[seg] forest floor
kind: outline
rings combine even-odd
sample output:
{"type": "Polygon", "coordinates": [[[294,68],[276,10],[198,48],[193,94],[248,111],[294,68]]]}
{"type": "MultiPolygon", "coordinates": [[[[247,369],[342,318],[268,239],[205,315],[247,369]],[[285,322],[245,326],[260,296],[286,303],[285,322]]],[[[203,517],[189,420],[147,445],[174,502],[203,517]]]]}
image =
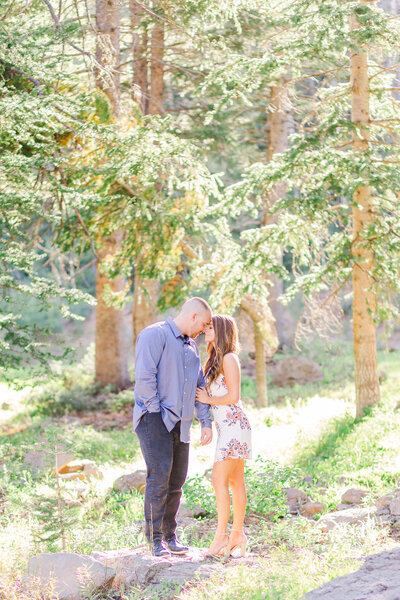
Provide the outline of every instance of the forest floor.
{"type": "MultiPolygon", "coordinates": [[[[382,373],[382,402],[359,421],[354,418],[353,361],[350,341],[338,340],[325,345],[320,342],[312,343],[301,353],[316,361],[323,369],[324,379],[317,383],[289,388],[269,388],[269,407],[258,408],[254,405],[255,385],[251,378],[244,377],[242,395],[253,429],[253,449],[256,460],[249,461],[246,473],[249,502],[246,526],[250,548],[249,561],[233,561],[205,582],[194,581],[183,587],[166,588],[161,597],[194,600],[217,596],[222,600],[294,600],[332,578],[356,570],[367,555],[398,546],[398,531],[370,520],[353,526],[344,524],[326,533],[318,525],[318,520],[288,514],[282,487],[300,487],[312,500],[323,502],[326,512],[335,510],[345,489],[362,486],[370,491],[363,501],[370,504],[379,496],[398,487],[400,472],[400,352],[379,352],[379,366],[382,373]],[[302,481],[307,474],[313,482],[302,481]]],[[[54,459],[53,450],[56,444],[78,458],[94,460],[104,478],[61,482],[65,508],[63,519],[68,552],[86,553],[132,547],[143,543],[143,496],[135,491],[119,493],[111,485],[119,476],[144,467],[137,439],[131,429],[132,389],[114,395],[111,390],[96,390],[92,384],[92,357],[89,351],[79,363],[53,366],[53,375],[42,379],[26,373],[12,373],[18,385],[0,382],[0,597],[9,600],[19,597],[20,578],[28,559],[36,553],[61,550],[60,524],[55,513],[56,495],[55,478],[48,467],[54,459]]],[[[196,527],[180,527],[180,538],[194,547],[207,548],[215,525],[215,504],[209,480],[204,474],[212,466],[214,446],[201,447],[199,443],[200,426],[193,425],[190,470],[184,493],[188,506],[201,504],[204,514],[196,527]]],[[[132,589],[119,598],[126,600],[154,598],[144,590],[132,589]]],[[[95,600],[116,599],[115,595],[105,593],[95,600]]],[[[286,355],[277,355],[274,360],[282,360],[286,355]]]]}

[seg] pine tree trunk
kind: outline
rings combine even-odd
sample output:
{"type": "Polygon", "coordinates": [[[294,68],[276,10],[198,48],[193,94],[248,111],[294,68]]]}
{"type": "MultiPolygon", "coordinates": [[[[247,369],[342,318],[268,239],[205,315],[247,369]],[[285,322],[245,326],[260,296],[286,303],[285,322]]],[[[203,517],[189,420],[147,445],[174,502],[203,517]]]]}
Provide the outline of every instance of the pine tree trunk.
{"type": "MultiPolygon", "coordinates": [[[[266,158],[267,162],[271,161],[275,153],[285,152],[288,144],[289,124],[289,104],[287,88],[287,79],[283,76],[280,81],[271,87],[268,117],[267,147],[266,158]]],[[[267,402],[266,357],[265,344],[256,324],[254,322],[254,338],[256,373],[257,392],[259,400],[261,406],[265,406],[267,402]]],[[[269,279],[272,284],[270,290],[269,306],[275,319],[275,326],[280,345],[288,342],[284,335],[283,325],[284,321],[284,306],[277,300],[283,290],[283,283],[276,276],[270,274],[269,279]]],[[[277,216],[271,216],[271,209],[276,201],[285,194],[285,182],[277,182],[265,198],[261,214],[261,227],[275,221],[277,216]]]]}
{"type": "MultiPolygon", "coordinates": [[[[122,242],[123,232],[116,232],[107,239],[99,242],[97,250],[98,256],[96,279],[96,297],[97,301],[96,312],[95,355],[95,379],[101,386],[112,385],[119,389],[125,388],[130,384],[127,363],[127,352],[124,333],[123,312],[106,304],[103,293],[108,289],[118,292],[124,288],[125,284],[124,280],[119,277],[110,280],[102,271],[101,263],[107,256],[114,255],[118,250],[122,242]]],[[[120,17],[119,0],[96,0],[96,19],[97,29],[96,56],[98,64],[96,71],[96,84],[109,98],[113,113],[117,117],[120,111],[120,79],[119,74],[120,52],[119,48],[120,34],[120,17]]]]}
{"type": "Polygon", "coordinates": [[[96,50],[96,59],[99,66],[95,69],[96,81],[96,85],[105,92],[111,103],[114,115],[118,116],[120,109],[120,77],[119,73],[120,57],[120,9],[118,0],[96,0],[96,25],[97,29],[96,50]]]}
{"type": "Polygon", "coordinates": [[[262,407],[267,406],[268,402],[267,397],[267,389],[265,345],[264,340],[256,324],[254,324],[254,335],[255,353],[256,375],[257,399],[257,406],[262,407]]]}
{"type": "Polygon", "coordinates": [[[130,5],[131,21],[133,36],[133,62],[134,84],[134,95],[144,115],[148,113],[148,102],[149,98],[148,83],[148,61],[147,54],[148,38],[147,29],[140,33],[139,28],[143,16],[144,10],[135,0],[130,0],[130,5]]]}
{"type": "MultiPolygon", "coordinates": [[[[164,67],[163,63],[164,59],[164,24],[158,21],[154,25],[151,38],[151,69],[150,92],[148,113],[151,115],[160,114],[164,114],[164,67]]],[[[155,8],[158,3],[155,2],[155,8]]]]}
{"type": "MultiPolygon", "coordinates": [[[[151,38],[150,79],[150,92],[148,92],[148,60],[140,61],[140,66],[134,70],[135,85],[142,89],[142,96],[145,95],[148,99],[145,105],[145,113],[151,115],[164,114],[164,70],[163,66],[164,54],[164,25],[157,20],[152,29],[151,38]]],[[[135,274],[135,280],[134,284],[135,288],[132,319],[133,331],[133,341],[135,346],[137,335],[148,325],[156,321],[157,317],[157,305],[159,294],[159,283],[155,280],[147,280],[135,274]]],[[[154,2],[154,8],[157,8],[157,2],[154,2]]],[[[143,44],[141,52],[144,53],[143,44]]],[[[135,0],[130,0],[133,4],[135,0]]]]}
{"type": "MultiPolygon", "coordinates": [[[[276,153],[282,153],[288,148],[288,140],[290,125],[290,103],[288,95],[288,77],[284,75],[276,84],[271,87],[268,116],[268,125],[266,159],[267,163],[271,161],[276,153]]],[[[289,340],[285,337],[283,324],[285,316],[285,310],[282,304],[277,300],[283,291],[283,282],[274,275],[269,277],[272,284],[270,291],[270,299],[269,304],[275,319],[275,324],[279,340],[281,346],[284,343],[289,344],[289,340]]],[[[284,196],[287,184],[283,181],[275,184],[266,196],[261,218],[261,225],[264,226],[277,220],[277,215],[271,216],[271,210],[277,200],[284,196]]]]}
{"type": "MultiPolygon", "coordinates": [[[[371,242],[362,238],[363,232],[374,219],[373,211],[374,207],[372,192],[369,185],[360,185],[356,190],[353,198],[354,204],[352,213],[353,219],[353,254],[354,258],[353,273],[353,324],[356,400],[356,417],[362,417],[366,406],[378,403],[380,399],[376,344],[376,329],[374,321],[376,306],[376,299],[372,274],[374,266],[374,256],[371,242]]],[[[353,150],[357,153],[367,152],[369,144],[369,133],[367,129],[369,122],[369,88],[367,54],[366,48],[362,47],[352,51],[350,62],[351,70],[351,114],[353,123],[357,124],[357,130],[353,134],[353,150]]],[[[354,15],[350,23],[352,32],[360,26],[354,15]]]]}
{"type": "Polygon", "coordinates": [[[133,337],[134,347],[138,335],[143,328],[157,320],[157,302],[159,291],[159,285],[157,280],[146,280],[136,276],[135,279],[134,302],[134,309],[132,315],[133,337]]]}
{"type": "MultiPolygon", "coordinates": [[[[122,311],[107,305],[104,299],[104,292],[110,290],[117,293],[122,291],[126,284],[125,280],[120,276],[110,279],[102,273],[101,263],[97,269],[96,284],[96,294],[97,302],[96,311],[95,356],[96,380],[101,386],[112,385],[118,389],[123,389],[129,386],[130,382],[127,364],[127,352],[125,336],[125,325],[122,311]]],[[[103,247],[98,251],[101,262],[109,255],[114,255],[121,244],[123,232],[117,232],[101,242],[103,247]]]]}

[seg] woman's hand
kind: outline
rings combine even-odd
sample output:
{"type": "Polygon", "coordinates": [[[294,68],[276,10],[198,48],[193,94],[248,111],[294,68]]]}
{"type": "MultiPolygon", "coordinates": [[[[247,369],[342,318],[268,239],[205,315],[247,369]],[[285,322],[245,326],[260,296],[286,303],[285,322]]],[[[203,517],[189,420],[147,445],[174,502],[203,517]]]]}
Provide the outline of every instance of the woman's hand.
{"type": "Polygon", "coordinates": [[[212,400],[207,391],[204,387],[198,387],[196,391],[196,401],[206,404],[212,405],[212,400]]]}

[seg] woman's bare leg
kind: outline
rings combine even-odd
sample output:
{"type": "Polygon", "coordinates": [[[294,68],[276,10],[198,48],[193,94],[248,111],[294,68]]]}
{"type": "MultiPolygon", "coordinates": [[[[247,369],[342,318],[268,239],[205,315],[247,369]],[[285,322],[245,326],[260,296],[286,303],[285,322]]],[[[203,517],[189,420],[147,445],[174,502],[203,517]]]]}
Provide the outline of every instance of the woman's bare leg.
{"type": "Polygon", "coordinates": [[[234,470],[236,461],[229,459],[215,462],[212,473],[212,482],[216,496],[217,510],[217,515],[218,521],[215,536],[210,548],[210,553],[217,553],[220,547],[227,545],[228,539],[226,534],[227,530],[227,526],[230,514],[230,508],[229,481],[233,470],[234,470]]]}
{"type": "Polygon", "coordinates": [[[229,476],[228,482],[231,488],[232,492],[233,518],[233,523],[231,537],[231,542],[234,544],[239,543],[243,536],[242,534],[246,507],[247,503],[247,496],[244,478],[244,459],[233,459],[234,466],[229,476]]]}

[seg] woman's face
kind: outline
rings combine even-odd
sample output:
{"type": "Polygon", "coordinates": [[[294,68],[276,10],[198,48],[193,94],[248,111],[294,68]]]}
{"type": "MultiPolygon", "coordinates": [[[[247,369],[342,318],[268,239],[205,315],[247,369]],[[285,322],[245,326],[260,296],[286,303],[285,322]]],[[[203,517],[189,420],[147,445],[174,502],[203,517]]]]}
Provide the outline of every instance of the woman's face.
{"type": "Polygon", "coordinates": [[[205,341],[206,343],[210,343],[214,341],[215,339],[215,332],[213,327],[212,320],[211,322],[205,329],[205,341]]]}

